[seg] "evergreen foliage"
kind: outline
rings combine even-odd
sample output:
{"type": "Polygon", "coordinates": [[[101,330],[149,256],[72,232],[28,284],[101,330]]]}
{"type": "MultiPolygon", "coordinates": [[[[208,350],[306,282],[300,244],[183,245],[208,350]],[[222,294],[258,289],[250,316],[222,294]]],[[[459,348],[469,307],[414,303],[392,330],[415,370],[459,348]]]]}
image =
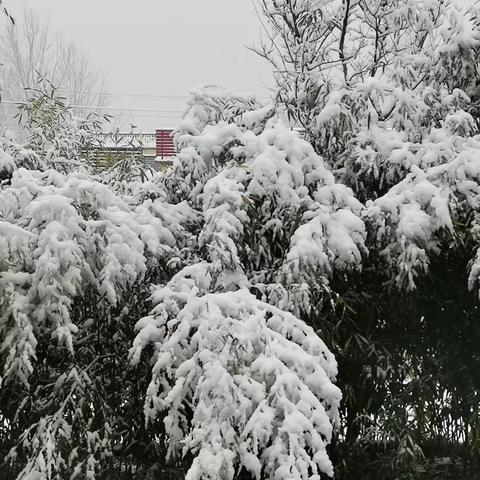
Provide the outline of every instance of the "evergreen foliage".
{"type": "Polygon", "coordinates": [[[480,275],[479,223],[480,189],[480,142],[475,63],[480,42],[476,7],[467,12],[446,1],[260,0],[270,29],[262,53],[276,65],[277,105],[265,107],[254,98],[207,86],[193,91],[184,117],[174,135],[177,154],[170,170],[156,175],[137,164],[123,162],[104,172],[84,156],[99,130],[95,119],[77,120],[52,90],[38,91],[22,110],[28,141],[19,146],[7,131],[0,138],[0,470],[0,476],[21,480],[86,479],[246,479],[372,479],[476,478],[480,461],[478,314],[480,275]],[[291,126],[302,127],[306,140],[291,126]]]}

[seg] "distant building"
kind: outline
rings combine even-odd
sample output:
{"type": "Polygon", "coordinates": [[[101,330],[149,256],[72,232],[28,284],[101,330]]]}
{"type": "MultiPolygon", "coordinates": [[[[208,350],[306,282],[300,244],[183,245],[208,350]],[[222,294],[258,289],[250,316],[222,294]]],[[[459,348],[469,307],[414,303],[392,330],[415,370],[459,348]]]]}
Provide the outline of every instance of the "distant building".
{"type": "Polygon", "coordinates": [[[157,129],[155,133],[127,133],[121,132],[100,134],[99,144],[95,149],[94,153],[99,161],[108,165],[126,157],[141,158],[156,170],[163,170],[170,166],[175,155],[175,149],[172,134],[174,130],[168,129],[157,129]]]}

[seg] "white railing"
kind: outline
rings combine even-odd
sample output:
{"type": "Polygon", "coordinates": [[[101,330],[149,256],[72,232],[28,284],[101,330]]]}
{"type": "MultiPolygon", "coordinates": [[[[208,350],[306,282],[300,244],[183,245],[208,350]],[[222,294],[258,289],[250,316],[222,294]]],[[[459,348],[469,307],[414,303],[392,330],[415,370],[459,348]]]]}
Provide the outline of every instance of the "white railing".
{"type": "Polygon", "coordinates": [[[110,147],[118,147],[116,148],[129,147],[156,148],[156,133],[139,133],[119,132],[117,133],[102,133],[98,134],[99,140],[101,144],[110,147]]]}

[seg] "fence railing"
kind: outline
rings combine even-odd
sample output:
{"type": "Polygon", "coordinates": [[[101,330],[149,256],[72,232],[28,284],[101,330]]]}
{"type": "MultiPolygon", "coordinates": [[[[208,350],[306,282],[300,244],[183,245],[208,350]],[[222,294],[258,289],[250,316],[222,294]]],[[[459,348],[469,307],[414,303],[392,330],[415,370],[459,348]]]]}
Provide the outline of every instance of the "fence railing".
{"type": "Polygon", "coordinates": [[[116,147],[139,146],[145,148],[155,148],[156,144],[156,133],[100,133],[98,135],[100,143],[109,147],[116,147]]]}

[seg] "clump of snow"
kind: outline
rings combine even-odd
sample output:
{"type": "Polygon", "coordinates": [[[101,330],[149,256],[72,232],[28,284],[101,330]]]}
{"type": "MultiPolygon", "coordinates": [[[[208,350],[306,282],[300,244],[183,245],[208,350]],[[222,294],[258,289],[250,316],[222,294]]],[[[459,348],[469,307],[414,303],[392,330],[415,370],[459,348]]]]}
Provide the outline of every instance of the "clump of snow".
{"type": "Polygon", "coordinates": [[[63,175],[53,171],[40,172],[21,168],[13,172],[9,184],[0,189],[0,290],[3,296],[0,330],[3,340],[1,349],[7,352],[7,360],[3,367],[2,377],[18,376],[27,385],[35,353],[37,332],[47,331],[73,354],[74,337],[78,330],[71,316],[73,303],[89,286],[114,306],[126,290],[145,275],[149,258],[173,255],[177,242],[172,232],[150,208],[151,204],[130,205],[116,195],[106,186],[81,173],[63,175]]]}
{"type": "Polygon", "coordinates": [[[151,382],[146,394],[145,411],[147,420],[154,420],[162,411],[167,411],[164,423],[171,440],[170,454],[191,451],[195,456],[186,478],[192,479],[213,478],[232,478],[240,465],[259,479],[263,475],[273,478],[289,473],[294,478],[311,478],[308,472],[333,474],[333,469],[325,449],[332,437],[332,425],[336,422],[341,393],[332,383],[338,369],[333,356],[312,329],[291,314],[258,300],[245,289],[221,293],[207,293],[212,287],[213,265],[203,263],[185,268],[165,286],[155,290],[152,299],[156,305],[150,316],[139,321],[137,325],[138,334],[131,352],[132,359],[137,362],[144,347],[151,342],[155,347],[151,382]],[[193,416],[190,420],[184,412],[187,407],[193,409],[193,416]]]}

